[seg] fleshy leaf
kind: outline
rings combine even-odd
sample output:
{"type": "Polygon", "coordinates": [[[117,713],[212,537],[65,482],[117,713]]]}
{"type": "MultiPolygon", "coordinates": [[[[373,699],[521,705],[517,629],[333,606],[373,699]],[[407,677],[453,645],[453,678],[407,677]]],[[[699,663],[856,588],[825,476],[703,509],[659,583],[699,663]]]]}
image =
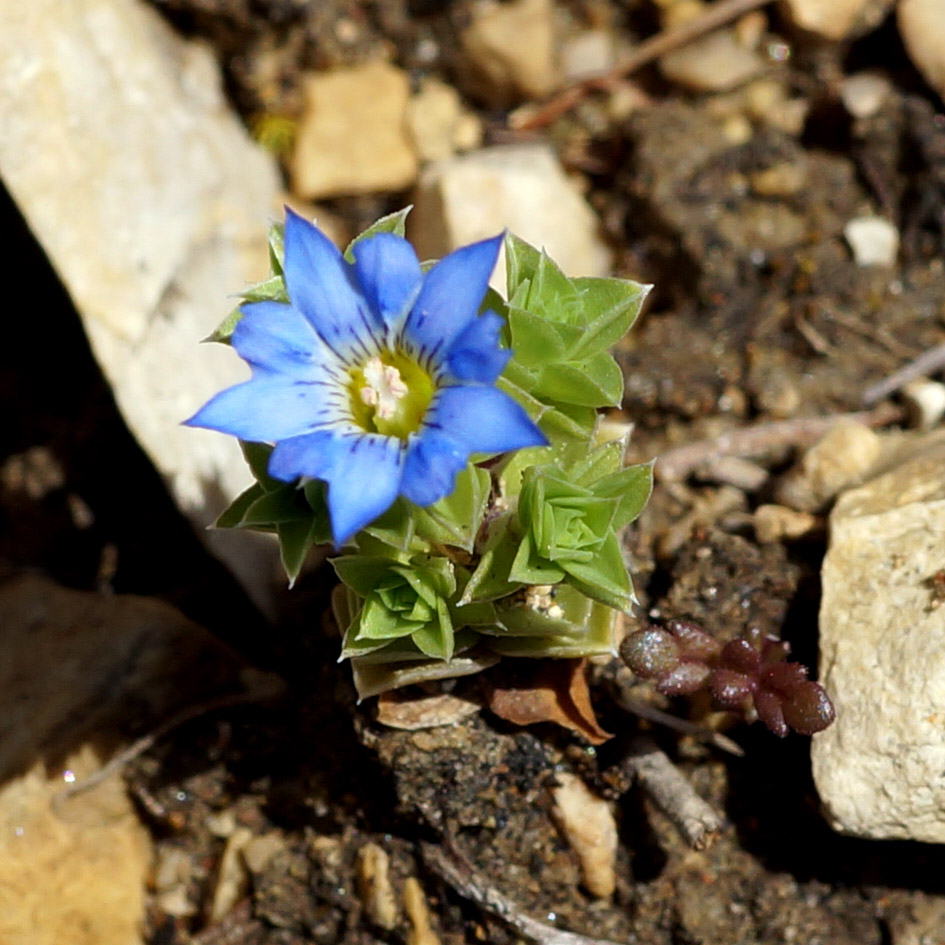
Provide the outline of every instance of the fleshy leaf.
{"type": "Polygon", "coordinates": [[[586,362],[548,365],[540,372],[532,389],[533,393],[554,403],[564,403],[590,407],[618,406],[623,396],[624,382],[619,366],[609,354],[603,353],[586,362]]]}
{"type": "Polygon", "coordinates": [[[344,252],[344,257],[349,264],[354,262],[353,249],[360,241],[380,233],[391,233],[400,237],[404,237],[406,228],[406,219],[413,206],[409,206],[400,210],[382,217],[351,241],[344,252]]]}
{"type": "Polygon", "coordinates": [[[574,287],[580,292],[584,309],[589,315],[585,330],[578,344],[572,352],[572,359],[582,360],[598,353],[606,351],[624,336],[639,315],[643,302],[652,287],[627,280],[606,278],[578,278],[573,280],[574,287]]]}
{"type": "Polygon", "coordinates": [[[457,475],[453,492],[427,508],[415,508],[414,515],[418,536],[430,542],[456,546],[472,553],[489,497],[490,489],[490,477],[488,471],[476,466],[469,465],[457,475]]]}
{"type": "Polygon", "coordinates": [[[596,496],[617,498],[618,503],[614,518],[614,528],[618,530],[637,518],[647,503],[653,487],[653,462],[630,466],[599,480],[591,488],[596,496]]]}
{"type": "Polygon", "coordinates": [[[239,526],[247,509],[259,498],[265,494],[259,483],[255,483],[242,493],[221,513],[213,524],[213,528],[235,528],[239,526]]]}

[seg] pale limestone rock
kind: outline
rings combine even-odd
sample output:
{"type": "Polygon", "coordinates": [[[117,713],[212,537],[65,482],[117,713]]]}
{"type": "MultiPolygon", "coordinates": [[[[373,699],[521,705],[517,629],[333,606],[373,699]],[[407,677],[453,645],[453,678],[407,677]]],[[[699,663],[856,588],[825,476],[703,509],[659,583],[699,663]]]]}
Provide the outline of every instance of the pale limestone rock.
{"type": "Polygon", "coordinates": [[[830,40],[838,40],[863,34],[878,25],[893,6],[894,0],[782,0],[782,5],[789,19],[798,27],[830,40]]]}
{"type": "Polygon", "coordinates": [[[889,267],[895,264],[899,248],[899,231],[893,223],[881,217],[872,215],[852,219],[844,226],[844,235],[851,248],[857,267],[878,266],[889,267]]]}
{"type": "Polygon", "coordinates": [[[709,34],[662,57],[659,62],[660,69],[666,78],[690,89],[706,92],[728,90],[746,82],[764,69],[768,64],[759,53],[741,43],[732,29],[722,29],[709,34]]]}
{"type": "Polygon", "coordinates": [[[373,923],[387,930],[393,929],[398,919],[398,909],[390,874],[390,858],[384,849],[374,842],[368,842],[358,850],[356,865],[356,876],[359,896],[366,913],[373,923]]]}
{"type": "Polygon", "coordinates": [[[152,854],[149,836],[138,818],[120,780],[113,778],[65,802],[56,799],[66,785],[62,773],[80,780],[92,774],[102,763],[92,748],[86,744],[65,757],[54,775],[48,775],[42,762],[0,787],[0,941],[5,945],[129,945],[142,942],[145,882],[152,854]]]}
{"type": "Polygon", "coordinates": [[[482,135],[482,128],[476,115],[463,109],[459,95],[453,87],[433,78],[426,78],[419,90],[409,101],[406,112],[406,122],[408,133],[417,156],[422,163],[449,158],[458,150],[468,150],[479,145],[482,135]]]}
{"type": "Polygon", "coordinates": [[[939,435],[926,441],[932,445],[906,458],[890,471],[841,496],[831,517],[829,550],[822,571],[823,595],[820,616],[821,677],[838,710],[835,724],[813,738],[813,770],[817,787],[831,823],[842,832],[875,839],[900,838],[945,843],[945,637],[945,612],[932,579],[943,567],[943,536],[945,532],[945,445],[939,435]]]}
{"type": "Polygon", "coordinates": [[[886,76],[873,72],[860,72],[842,79],[839,89],[840,97],[847,111],[855,118],[868,118],[878,113],[892,93],[892,84],[886,76]]]}
{"type": "Polygon", "coordinates": [[[820,526],[821,520],[812,514],[773,504],[763,504],[756,509],[753,516],[756,538],[761,543],[770,543],[785,540],[794,540],[808,535],[820,526]]]}
{"type": "MultiPolygon", "coordinates": [[[[71,783],[81,783],[106,761],[92,745],[119,747],[129,722],[149,730],[181,708],[230,688],[243,665],[206,632],[160,601],[128,596],[107,596],[65,589],[38,575],[25,575],[0,584],[0,846],[0,941],[5,945],[128,945],[139,942],[145,880],[151,857],[150,844],[129,803],[120,779],[113,777],[68,799],[57,795],[71,783]]],[[[170,885],[180,869],[180,864],[160,869],[161,881],[170,885]]]]}
{"type": "MultiPolygon", "coordinates": [[[[415,198],[415,210],[408,219],[409,232],[422,258],[439,258],[459,246],[500,233],[504,227],[537,247],[543,247],[568,275],[599,276],[610,274],[611,254],[598,233],[597,217],[566,175],[552,148],[543,144],[492,147],[431,165],[423,172],[415,198]]],[[[498,284],[504,288],[503,268],[500,263],[498,284]]]]}
{"type": "Polygon", "coordinates": [[[552,791],[554,802],[553,817],[579,860],[584,885],[593,896],[603,899],[612,897],[616,884],[616,857],[618,837],[616,823],[611,805],[603,799],[592,793],[581,778],[569,773],[559,773],[556,777],[558,784],[552,791]]]}
{"type": "Polygon", "coordinates": [[[593,75],[605,72],[613,68],[616,62],[616,39],[613,32],[607,29],[599,28],[582,30],[571,37],[561,46],[561,62],[563,77],[568,82],[576,82],[593,75]]]}
{"type": "Polygon", "coordinates": [[[542,98],[553,90],[559,79],[555,55],[554,7],[552,0],[513,0],[506,4],[487,0],[474,8],[472,22],[460,35],[468,83],[471,89],[495,106],[502,106],[523,98],[542,98]]]}
{"type": "Polygon", "coordinates": [[[292,189],[297,195],[305,199],[400,190],[410,186],[416,178],[418,163],[407,133],[406,116],[409,97],[409,81],[406,73],[390,64],[377,60],[353,67],[308,74],[304,81],[305,106],[299,122],[295,148],[291,162],[292,189]]]}
{"type": "Polygon", "coordinates": [[[932,88],[945,100],[945,0],[900,0],[897,10],[899,30],[911,60],[932,88]]]}
{"type": "Polygon", "coordinates": [[[818,511],[842,490],[865,480],[881,458],[882,442],[877,434],[862,424],[847,421],[839,423],[806,452],[798,467],[786,475],[776,490],[776,497],[780,503],[801,511],[818,511]]]}
{"type": "MultiPolygon", "coordinates": [[[[249,480],[237,443],[216,433],[181,428],[180,423],[214,393],[246,376],[233,353],[197,345],[233,307],[232,294],[267,273],[266,225],[275,208],[278,183],[274,163],[253,144],[224,101],[218,68],[209,49],[177,37],[157,13],[136,0],[34,0],[0,6],[0,175],[62,279],[81,316],[93,348],[130,428],[166,479],[181,507],[204,526],[249,480]]],[[[219,533],[210,540],[260,597],[267,585],[269,552],[239,536],[219,533]]]]}

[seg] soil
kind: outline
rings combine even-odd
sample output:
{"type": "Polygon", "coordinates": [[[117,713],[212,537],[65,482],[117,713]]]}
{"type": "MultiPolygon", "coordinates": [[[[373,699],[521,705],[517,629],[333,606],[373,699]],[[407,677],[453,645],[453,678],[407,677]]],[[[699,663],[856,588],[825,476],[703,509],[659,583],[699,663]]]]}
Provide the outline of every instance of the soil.
{"type": "MultiPolygon", "coordinates": [[[[9,320],[13,334],[0,349],[0,396],[19,405],[0,428],[0,563],[4,572],[38,568],[70,586],[159,596],[172,602],[258,666],[282,674],[289,686],[280,698],[207,714],[182,725],[126,770],[127,785],[156,841],[159,863],[174,850],[190,863],[184,891],[191,908],[171,914],[154,894],[144,936],[149,945],[282,945],[415,942],[402,915],[386,930],[366,912],[358,883],[358,852],[370,841],[387,851],[394,888],[418,876],[441,943],[521,942],[507,924],[458,894],[423,857],[423,843],[449,843],[523,914],[584,935],[643,945],[907,944],[910,924],[932,896],[945,894],[945,851],[930,845],[855,840],[832,832],[818,810],[805,738],[776,739],[759,725],[729,727],[745,756],[732,756],[620,711],[612,697],[617,667],[596,667],[592,690],[601,723],[618,737],[596,749],[554,725],[518,729],[482,712],[442,728],[407,733],[378,725],[371,703],[359,705],[323,617],[330,583],[326,571],[314,569],[285,600],[274,628],[258,617],[228,573],[207,554],[119,417],[66,295],[10,200],[4,196],[0,209],[18,273],[43,317],[9,320]],[[612,772],[640,728],[648,730],[725,820],[724,830],[708,850],[691,851],[659,810],[637,790],[615,791],[612,772]],[[617,802],[620,827],[617,889],[612,902],[594,900],[583,888],[576,858],[555,826],[549,789],[561,771],[573,771],[617,802]],[[226,842],[220,818],[274,839],[274,855],[249,869],[244,896],[227,916],[210,923],[209,910],[226,842]],[[29,501],[9,487],[10,470],[24,470],[45,484],[29,501]]],[[[724,121],[748,108],[737,93],[699,97],[666,83],[654,68],[636,76],[653,103],[618,121],[592,96],[545,131],[570,166],[582,171],[624,275],[657,286],[645,316],[618,351],[627,379],[623,414],[635,424],[634,458],[646,459],[681,444],[767,420],[858,410],[864,389],[927,348],[945,341],[945,113],[906,59],[892,19],[861,40],[829,45],[793,35],[772,11],[772,29],[791,38],[794,58],[779,73],[808,115],[793,131],[755,119],[751,138],[734,144],[724,121]],[[841,233],[845,221],[869,210],[895,221],[903,239],[896,269],[857,268],[841,233]],[[893,91],[870,119],[850,119],[837,94],[843,75],[869,68],[887,72],[893,91]],[[803,186],[772,194],[757,185],[758,173],[774,166],[803,170],[803,186]]],[[[796,659],[815,666],[819,568],[826,544],[823,530],[794,543],[757,543],[749,513],[771,497],[772,481],[752,493],[710,483],[663,485],[628,539],[642,611],[653,617],[692,619],[725,640],[756,626],[790,640],[796,659]]],[[[420,0],[336,0],[311,5],[284,0],[164,0],[156,5],[186,34],[202,36],[217,49],[234,103],[246,118],[297,108],[298,72],[362,59],[383,50],[403,67],[461,84],[455,35],[469,8],[420,0]]],[[[603,23],[635,39],[657,28],[649,3],[574,0],[557,10],[564,30],[603,23]]],[[[354,229],[408,202],[406,193],[334,200],[329,208],[354,229]]],[[[503,114],[479,103],[488,142],[515,140],[503,114]]],[[[792,464],[792,450],[779,447],[759,461],[776,478],[792,464]]],[[[666,710],[705,718],[707,705],[663,701],[666,710]]],[[[475,680],[458,687],[475,698],[475,680]]]]}

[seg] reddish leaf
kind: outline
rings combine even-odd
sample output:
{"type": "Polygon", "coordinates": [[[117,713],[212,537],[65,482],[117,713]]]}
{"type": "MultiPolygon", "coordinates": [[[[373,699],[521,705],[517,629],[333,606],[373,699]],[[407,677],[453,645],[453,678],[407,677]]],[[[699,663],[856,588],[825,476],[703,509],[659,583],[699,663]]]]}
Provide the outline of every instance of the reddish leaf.
{"type": "Polygon", "coordinates": [[[592,744],[598,745],[614,737],[600,727],[592,706],[587,682],[585,660],[551,660],[541,661],[521,660],[506,660],[484,680],[488,708],[501,718],[516,725],[527,725],[542,722],[553,722],[578,733],[592,744]]]}

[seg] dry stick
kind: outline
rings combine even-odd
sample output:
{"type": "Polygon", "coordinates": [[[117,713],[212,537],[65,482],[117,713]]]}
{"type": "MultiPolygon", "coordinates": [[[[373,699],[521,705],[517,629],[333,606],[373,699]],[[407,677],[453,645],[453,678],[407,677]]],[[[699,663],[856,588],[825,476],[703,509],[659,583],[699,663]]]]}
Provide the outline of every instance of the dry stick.
{"type": "Polygon", "coordinates": [[[151,748],[174,729],[195,718],[217,711],[273,698],[285,688],[281,680],[271,674],[258,673],[259,679],[252,688],[242,692],[229,694],[186,707],[122,750],[90,776],[63,789],[54,798],[54,805],[61,803],[96,786],[151,748]]]}
{"type": "Polygon", "coordinates": [[[883,380],[871,386],[863,393],[862,400],[864,406],[869,407],[900,389],[912,380],[935,373],[945,368],[945,343],[930,349],[883,380]]]}
{"type": "Polygon", "coordinates": [[[690,783],[651,739],[641,736],[632,740],[630,753],[623,764],[677,828],[689,844],[696,850],[705,849],[722,827],[722,818],[706,801],[697,794],[690,783]]]}
{"type": "Polygon", "coordinates": [[[524,936],[542,945],[619,945],[611,941],[562,930],[524,915],[511,901],[491,886],[479,875],[447,838],[445,842],[446,849],[430,843],[421,843],[421,850],[424,862],[459,894],[502,920],[524,936]]]}
{"type": "Polygon", "coordinates": [[[659,33],[642,43],[624,60],[613,68],[566,87],[534,111],[517,121],[513,115],[510,122],[517,130],[534,130],[545,126],[573,107],[590,91],[605,89],[624,77],[675,49],[684,45],[716,29],[749,12],[766,5],[772,0],[720,0],[703,14],[676,28],[659,33]]]}
{"type": "Polygon", "coordinates": [[[670,450],[659,457],[656,467],[657,474],[662,480],[681,481],[706,461],[718,455],[756,456],[778,447],[812,445],[839,422],[857,422],[873,427],[885,426],[902,418],[903,410],[891,404],[884,404],[873,410],[771,422],[743,428],[707,440],[703,440],[670,450]]]}
{"type": "Polygon", "coordinates": [[[745,751],[738,743],[721,733],[666,712],[625,694],[621,689],[616,694],[617,704],[624,710],[654,723],[659,724],[685,735],[693,737],[700,741],[708,742],[719,749],[738,757],[744,757],[745,751]]]}

